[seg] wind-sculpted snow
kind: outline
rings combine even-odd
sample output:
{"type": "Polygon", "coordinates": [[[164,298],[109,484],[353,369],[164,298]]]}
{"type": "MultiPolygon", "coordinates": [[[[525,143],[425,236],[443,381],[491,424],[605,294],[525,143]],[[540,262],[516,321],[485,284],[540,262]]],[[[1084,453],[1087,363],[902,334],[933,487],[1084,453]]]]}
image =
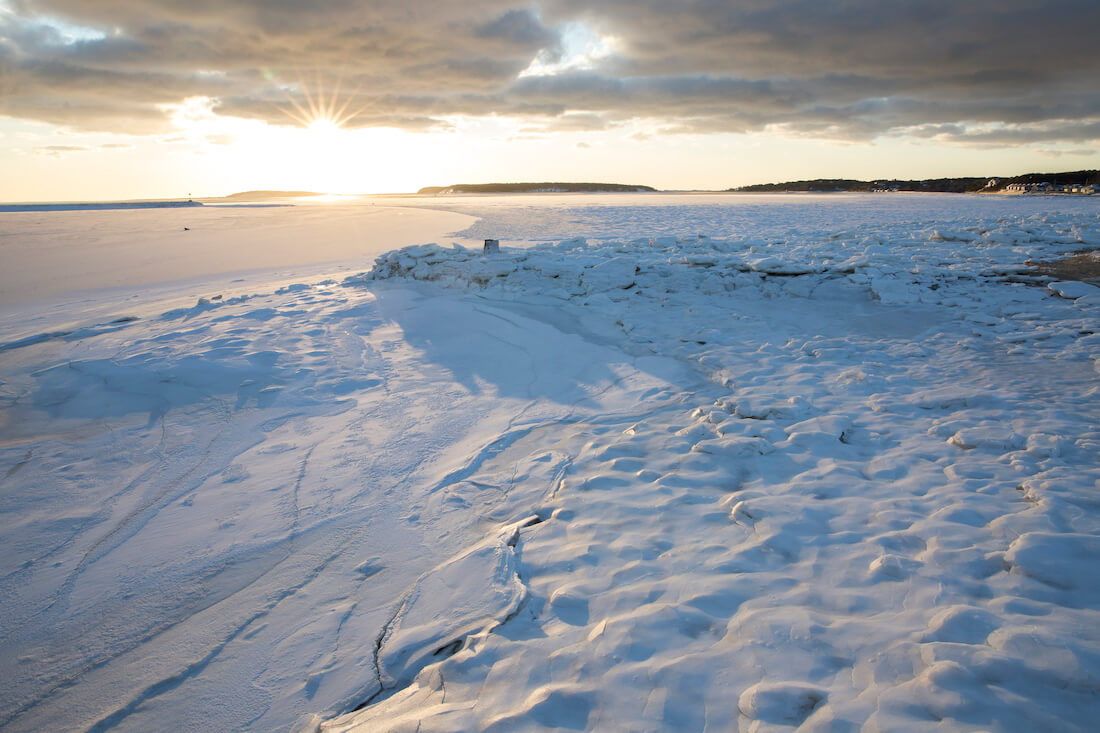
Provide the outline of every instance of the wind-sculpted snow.
{"type": "MultiPolygon", "coordinates": [[[[1100,595],[1087,565],[1100,540],[1100,414],[1095,405],[1100,365],[1100,289],[1031,276],[1026,262],[1097,243],[1096,217],[1008,219],[998,224],[911,232],[887,226],[774,245],[744,239],[672,238],[621,243],[570,241],[495,254],[425,245],[388,253],[359,282],[381,289],[412,281],[431,283],[489,306],[554,322],[558,328],[613,342],[630,353],[674,356],[707,380],[683,389],[678,405],[642,405],[632,422],[564,426],[536,444],[512,443],[493,459],[495,475],[547,453],[569,457],[557,488],[540,507],[547,521],[521,531],[527,600],[518,614],[490,632],[469,638],[423,668],[409,685],[321,728],[326,731],[671,730],[1091,730],[1100,707],[1100,595]]],[[[492,481],[474,471],[465,482],[492,481]]]]}
{"type": "Polygon", "coordinates": [[[412,678],[437,650],[503,621],[526,596],[515,567],[519,525],[554,487],[564,456],[551,457],[486,478],[498,454],[576,420],[616,419],[648,395],[673,393],[657,369],[638,370],[630,357],[522,317],[402,291],[376,295],[329,282],[296,284],[249,296],[201,298],[195,305],[12,338],[0,347],[0,424],[3,428],[0,510],[0,726],[7,730],[284,730],[313,714],[336,714],[412,678]]]}
{"type": "Polygon", "coordinates": [[[526,730],[1092,730],[1100,707],[1100,592],[1089,564],[1100,549],[1099,289],[1089,283],[1039,275],[1029,264],[1100,246],[1100,217],[1076,202],[1077,211],[990,217],[863,217],[833,228],[798,218],[791,230],[613,240],[575,239],[488,254],[464,248],[419,244],[382,255],[373,270],[342,280],[286,281],[242,294],[210,292],[180,308],[136,300],[78,323],[0,321],[0,726],[5,730],[499,731],[526,730]]]}

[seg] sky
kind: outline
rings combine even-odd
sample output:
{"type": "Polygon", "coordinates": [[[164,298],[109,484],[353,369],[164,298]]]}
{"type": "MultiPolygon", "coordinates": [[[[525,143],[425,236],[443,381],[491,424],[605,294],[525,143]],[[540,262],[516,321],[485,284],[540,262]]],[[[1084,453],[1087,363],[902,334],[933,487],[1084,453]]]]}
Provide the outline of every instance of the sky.
{"type": "Polygon", "coordinates": [[[871,179],[1001,175],[1100,167],[1100,3],[1095,0],[688,0],[464,0],[0,0],[0,201],[63,201],[222,195],[252,189],[307,190],[335,193],[407,192],[424,186],[499,181],[596,181],[643,184],[665,189],[721,189],[754,183],[826,177],[871,179]]]}

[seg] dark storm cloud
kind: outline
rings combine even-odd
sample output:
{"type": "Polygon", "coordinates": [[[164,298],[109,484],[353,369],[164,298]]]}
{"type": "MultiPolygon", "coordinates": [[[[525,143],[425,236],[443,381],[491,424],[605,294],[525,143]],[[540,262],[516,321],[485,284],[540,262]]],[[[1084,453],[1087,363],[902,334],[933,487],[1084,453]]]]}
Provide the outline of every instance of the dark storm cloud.
{"type": "Polygon", "coordinates": [[[793,135],[855,140],[902,133],[974,145],[1091,141],[1100,137],[1100,3],[1095,0],[999,0],[883,2],[879,0],[601,0],[424,2],[401,0],[0,0],[0,114],[118,132],[146,132],[168,125],[164,107],[192,96],[209,96],[218,112],[288,124],[288,95],[304,105],[303,89],[320,98],[338,97],[356,125],[383,125],[417,129],[444,128],[455,115],[519,117],[540,131],[604,129],[641,117],[670,133],[746,132],[772,127],[793,135]],[[570,67],[570,34],[580,27],[611,39],[609,55],[570,67]],[[537,58],[544,69],[561,62],[560,74],[523,75],[537,58]]]}

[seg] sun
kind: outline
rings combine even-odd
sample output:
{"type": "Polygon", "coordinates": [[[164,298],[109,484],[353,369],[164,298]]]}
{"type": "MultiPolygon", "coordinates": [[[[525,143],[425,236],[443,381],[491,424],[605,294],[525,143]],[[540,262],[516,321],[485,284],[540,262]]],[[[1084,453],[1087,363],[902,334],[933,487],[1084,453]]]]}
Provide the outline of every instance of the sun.
{"type": "Polygon", "coordinates": [[[330,138],[338,134],[342,128],[341,124],[337,121],[323,117],[319,117],[308,122],[306,128],[312,135],[323,138],[330,138]]]}
{"type": "Polygon", "coordinates": [[[333,84],[330,91],[326,90],[319,78],[313,92],[305,83],[300,83],[295,87],[304,101],[300,101],[291,94],[289,89],[284,88],[283,92],[290,106],[280,108],[291,118],[313,133],[329,136],[344,127],[344,125],[364,111],[368,104],[349,110],[357,94],[341,95],[340,83],[333,84]]]}
{"type": "Polygon", "coordinates": [[[362,166],[348,164],[357,159],[362,149],[362,131],[349,128],[348,123],[363,111],[364,107],[352,107],[357,95],[342,94],[339,83],[324,86],[319,78],[314,85],[299,84],[283,90],[288,103],[280,107],[297,125],[287,133],[284,160],[288,170],[292,170],[303,188],[330,193],[348,192],[361,188],[362,166]]]}
{"type": "Polygon", "coordinates": [[[275,158],[280,176],[288,190],[308,190],[334,194],[348,194],[374,190],[394,190],[391,183],[385,183],[379,176],[389,177],[389,170],[402,168],[399,162],[407,159],[404,133],[372,125],[364,114],[380,102],[377,96],[366,96],[353,84],[350,90],[344,89],[340,79],[323,78],[320,74],[310,82],[299,76],[297,83],[281,83],[273,74],[268,78],[273,85],[271,91],[283,95],[284,101],[271,104],[294,124],[271,124],[272,136],[267,144],[258,145],[257,154],[267,165],[275,158]],[[382,160],[393,164],[383,166],[382,160]]]}

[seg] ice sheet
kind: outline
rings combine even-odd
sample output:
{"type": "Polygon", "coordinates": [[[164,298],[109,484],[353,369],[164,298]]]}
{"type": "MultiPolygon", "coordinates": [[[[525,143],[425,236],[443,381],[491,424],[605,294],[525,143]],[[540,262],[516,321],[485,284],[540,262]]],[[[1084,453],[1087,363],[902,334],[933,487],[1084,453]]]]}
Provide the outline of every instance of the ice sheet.
{"type": "Polygon", "coordinates": [[[411,242],[438,240],[450,232],[467,227],[473,221],[469,216],[436,210],[414,210],[371,201],[349,203],[317,204],[256,208],[220,206],[168,209],[85,211],[0,212],[0,311],[10,311],[34,303],[43,303],[113,288],[115,301],[126,297],[134,289],[164,283],[327,263],[366,259],[411,242]]]}
{"type": "MultiPolygon", "coordinates": [[[[145,297],[27,319],[10,312],[0,326],[0,725],[6,729],[229,730],[764,730],[802,725],[804,729],[1090,730],[1098,710],[1100,590],[1087,566],[1098,550],[1100,301],[1087,285],[1031,276],[1026,263],[1100,245],[1100,217],[1082,204],[964,213],[965,197],[911,197],[860,211],[812,202],[770,210],[758,229],[633,236],[629,222],[744,216],[746,211],[651,211],[641,202],[585,214],[604,234],[487,255],[447,245],[416,245],[381,256],[372,271],[336,279],[254,280],[183,303],[145,297]]],[[[569,205],[479,204],[480,232],[527,223],[525,246],[587,206],[587,198],[569,205]]]]}

